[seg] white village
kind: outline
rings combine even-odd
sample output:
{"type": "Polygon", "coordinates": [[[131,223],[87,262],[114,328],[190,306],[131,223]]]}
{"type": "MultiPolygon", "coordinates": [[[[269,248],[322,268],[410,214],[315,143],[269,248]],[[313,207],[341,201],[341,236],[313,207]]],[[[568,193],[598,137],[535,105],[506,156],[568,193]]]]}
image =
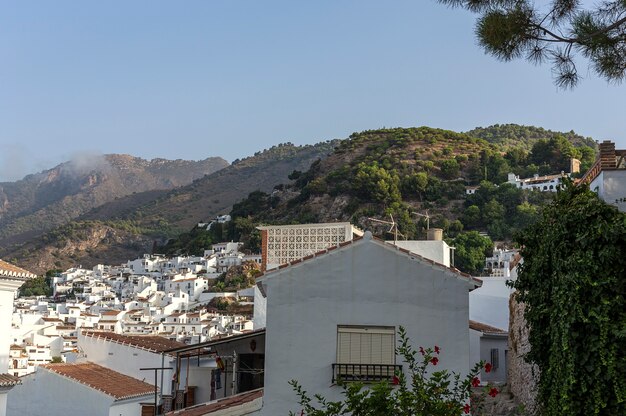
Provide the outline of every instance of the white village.
{"type": "MultiPolygon", "coordinates": [[[[523,261],[517,250],[497,248],[485,261],[482,275],[473,277],[454,268],[454,250],[442,238],[442,229],[428,228],[426,240],[398,240],[393,223],[389,234],[393,239],[383,240],[346,222],[260,226],[261,253],[250,253],[239,241],[214,244],[199,255],[168,257],[154,253],[116,265],[100,264],[88,270],[79,266],[51,275],[52,297],[16,297],[17,289],[34,274],[0,260],[1,320],[0,414],[5,415],[230,415],[283,415],[299,411],[290,379],[330,399],[340,398],[339,380],[370,382],[392,379],[403,367],[396,354],[397,333],[401,325],[412,340],[426,347],[437,346],[441,367],[465,375],[477,361],[490,362],[490,371],[480,371],[480,384],[506,385],[520,397],[526,395],[532,372],[522,358],[525,348],[523,317],[512,299],[509,282],[516,280],[518,267],[523,261]],[[217,291],[215,282],[235,269],[252,271],[253,284],[233,291],[217,291]]],[[[593,175],[582,178],[608,202],[623,207],[613,196],[623,192],[624,173],[621,150],[611,158],[598,159],[593,175]]],[[[214,221],[228,222],[231,218],[223,215],[214,221]]]]}

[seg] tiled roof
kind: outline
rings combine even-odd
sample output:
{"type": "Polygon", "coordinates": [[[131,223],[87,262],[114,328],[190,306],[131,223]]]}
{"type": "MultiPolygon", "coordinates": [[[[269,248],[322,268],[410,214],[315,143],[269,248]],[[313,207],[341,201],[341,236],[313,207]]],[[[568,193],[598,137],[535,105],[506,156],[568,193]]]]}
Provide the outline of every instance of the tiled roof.
{"type": "Polygon", "coordinates": [[[476,321],[470,320],[469,323],[469,327],[474,330],[479,331],[486,333],[501,334],[507,334],[508,332],[502,329],[498,328],[482,323],[476,321]]]}
{"type": "Polygon", "coordinates": [[[228,409],[248,403],[263,397],[263,388],[254,390],[225,398],[215,401],[202,404],[168,413],[167,416],[204,416],[221,410],[228,409]]]}
{"type": "Polygon", "coordinates": [[[154,386],[145,382],[136,379],[91,362],[77,364],[47,364],[39,367],[68,378],[113,397],[117,400],[121,400],[148,395],[154,394],[154,386]]]}
{"type": "Polygon", "coordinates": [[[0,374],[0,387],[5,387],[14,386],[20,384],[21,384],[21,382],[19,378],[6,373],[4,374],[0,374]]]}
{"type": "Polygon", "coordinates": [[[109,332],[85,331],[84,330],[83,335],[89,337],[104,339],[108,341],[123,344],[153,352],[161,353],[168,350],[186,346],[186,344],[179,342],[170,340],[166,338],[157,336],[125,335],[117,334],[109,332]]]}
{"type": "Polygon", "coordinates": [[[101,311],[100,314],[103,315],[110,316],[114,316],[118,315],[121,311],[117,310],[107,310],[105,311],[101,311]]]}
{"type": "Polygon", "coordinates": [[[0,259],[0,277],[11,278],[15,278],[20,280],[30,278],[35,278],[36,275],[26,270],[19,267],[13,265],[0,259]]]}

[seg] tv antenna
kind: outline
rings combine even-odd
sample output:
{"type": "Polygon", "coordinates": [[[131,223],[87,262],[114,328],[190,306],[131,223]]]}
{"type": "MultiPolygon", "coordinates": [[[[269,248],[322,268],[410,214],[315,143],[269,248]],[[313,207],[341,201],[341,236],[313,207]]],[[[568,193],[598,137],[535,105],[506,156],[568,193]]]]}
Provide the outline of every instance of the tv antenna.
{"type": "Polygon", "coordinates": [[[406,238],[403,234],[399,232],[397,224],[394,219],[392,215],[390,213],[390,217],[391,221],[380,220],[378,219],[372,218],[368,218],[369,220],[380,223],[390,225],[390,227],[387,233],[392,233],[394,236],[394,243],[398,241],[398,235],[399,235],[404,238],[406,238]]]}
{"type": "Polygon", "coordinates": [[[427,210],[426,209],[425,214],[423,214],[416,212],[412,212],[412,214],[423,217],[425,217],[426,221],[426,231],[430,230],[429,229],[429,222],[430,216],[427,210]]]}

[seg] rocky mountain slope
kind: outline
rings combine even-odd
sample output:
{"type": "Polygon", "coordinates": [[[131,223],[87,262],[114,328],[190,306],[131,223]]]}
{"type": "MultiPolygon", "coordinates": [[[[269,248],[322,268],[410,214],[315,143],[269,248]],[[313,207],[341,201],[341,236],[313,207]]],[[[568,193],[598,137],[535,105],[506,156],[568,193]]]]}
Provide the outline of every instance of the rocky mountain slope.
{"type": "Polygon", "coordinates": [[[112,154],[83,156],[37,174],[29,175],[19,181],[0,183],[0,246],[33,238],[45,231],[66,223],[84,214],[94,208],[126,196],[147,191],[167,190],[186,185],[197,179],[226,167],[228,162],[218,157],[197,161],[154,159],[150,161],[127,155],[112,154]]]}
{"type": "Polygon", "coordinates": [[[255,190],[271,191],[275,185],[288,180],[287,175],[294,170],[305,170],[315,161],[328,155],[337,143],[332,141],[306,146],[295,146],[289,143],[276,146],[244,159],[234,161],[232,165],[208,175],[195,179],[192,183],[168,191],[151,190],[118,197],[79,215],[65,224],[52,229],[37,238],[10,244],[0,244],[0,257],[29,267],[32,271],[41,273],[54,268],[66,268],[78,264],[89,266],[102,262],[117,263],[151,251],[155,241],[162,243],[170,237],[175,237],[180,231],[189,229],[196,223],[230,211],[233,204],[255,190]]]}

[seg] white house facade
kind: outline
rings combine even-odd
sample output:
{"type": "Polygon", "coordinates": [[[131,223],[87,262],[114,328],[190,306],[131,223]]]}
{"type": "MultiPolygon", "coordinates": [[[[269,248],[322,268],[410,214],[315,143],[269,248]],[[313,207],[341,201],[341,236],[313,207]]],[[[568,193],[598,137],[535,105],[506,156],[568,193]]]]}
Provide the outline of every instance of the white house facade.
{"type": "Polygon", "coordinates": [[[294,262],[258,278],[259,287],[267,301],[267,311],[265,370],[265,390],[261,415],[275,415],[298,411],[297,398],[287,381],[295,379],[308,391],[322,394],[330,400],[339,399],[341,389],[335,385],[336,379],[363,379],[367,374],[374,379],[390,378],[403,362],[395,354],[398,327],[404,326],[414,346],[441,347],[440,366],[466,375],[469,370],[468,292],[481,284],[469,276],[398,247],[375,239],[367,232],[363,238],[344,243],[317,256],[294,262]]]}

